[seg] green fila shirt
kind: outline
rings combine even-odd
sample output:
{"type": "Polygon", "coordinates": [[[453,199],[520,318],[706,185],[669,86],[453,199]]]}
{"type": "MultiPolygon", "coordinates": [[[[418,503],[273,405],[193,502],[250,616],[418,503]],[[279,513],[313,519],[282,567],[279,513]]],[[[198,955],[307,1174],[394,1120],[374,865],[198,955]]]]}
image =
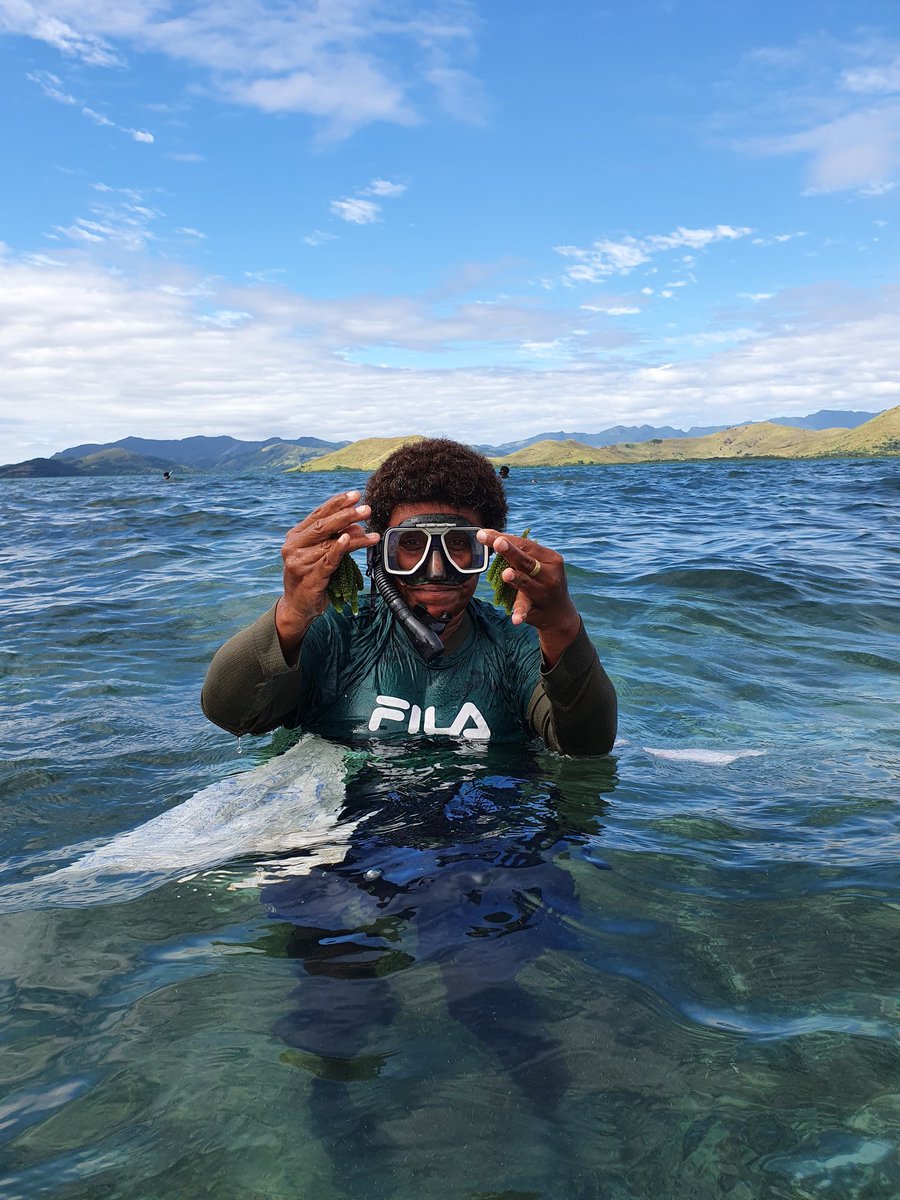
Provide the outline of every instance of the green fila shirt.
{"type": "Polygon", "coordinates": [[[469,605],[470,629],[463,643],[427,665],[416,655],[408,639],[382,602],[372,607],[368,597],[362,600],[358,617],[330,608],[312,624],[302,643],[300,663],[301,684],[298,699],[298,721],[303,727],[330,737],[377,736],[457,737],[472,740],[505,740],[528,733],[527,708],[540,676],[541,657],[537,634],[529,625],[513,626],[508,615],[474,598],[469,605]]]}

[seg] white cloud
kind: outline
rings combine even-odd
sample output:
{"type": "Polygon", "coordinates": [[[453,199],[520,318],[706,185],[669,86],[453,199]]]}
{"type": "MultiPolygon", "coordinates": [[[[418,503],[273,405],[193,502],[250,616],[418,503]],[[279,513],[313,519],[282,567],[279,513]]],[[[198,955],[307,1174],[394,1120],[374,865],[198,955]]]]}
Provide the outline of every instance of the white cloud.
{"type": "MultiPolygon", "coordinates": [[[[36,84],[47,98],[68,106],[80,107],[81,114],[97,126],[116,129],[126,134],[136,141],[143,143],[152,144],[155,139],[151,132],[121,126],[104,114],[84,105],[72,95],[62,90],[61,81],[58,77],[48,72],[34,72],[27,75],[28,80],[36,84]]],[[[0,0],[0,11],[4,1],[0,0]]]]}
{"type": "Polygon", "coordinates": [[[305,244],[312,246],[319,246],[336,239],[336,235],[316,229],[309,235],[304,236],[303,240],[305,244]]]}
{"type": "Polygon", "coordinates": [[[630,315],[638,314],[642,311],[639,307],[631,305],[612,305],[590,304],[584,304],[580,306],[583,311],[596,312],[611,316],[630,315]]]}
{"type": "Polygon", "coordinates": [[[639,242],[632,237],[618,243],[607,239],[597,241],[588,249],[565,245],[555,247],[556,252],[564,257],[576,260],[576,264],[566,270],[566,277],[573,282],[596,282],[605,277],[616,274],[628,274],[638,266],[650,260],[649,256],[639,242]]]}
{"type": "Polygon", "coordinates": [[[109,66],[120,65],[121,60],[109,43],[95,34],[74,28],[67,20],[51,11],[55,7],[67,17],[71,16],[69,4],[42,3],[39,9],[27,0],[4,0],[0,5],[0,32],[19,34],[41,41],[53,46],[67,56],[74,57],[90,65],[109,66]]]}
{"type": "Polygon", "coordinates": [[[752,245],[767,246],[786,243],[795,239],[802,238],[808,236],[806,231],[796,231],[792,233],[782,233],[765,237],[756,237],[752,239],[752,245]]]}
{"type": "Polygon", "coordinates": [[[674,233],[667,235],[654,235],[644,240],[645,244],[655,251],[676,248],[685,246],[695,250],[704,248],[714,242],[725,240],[734,240],[742,238],[753,232],[750,228],[725,225],[720,224],[710,229],[694,229],[679,227],[674,233]]]}
{"type": "Polygon", "coordinates": [[[574,264],[566,269],[564,279],[571,283],[596,283],[612,275],[628,275],[638,267],[650,262],[653,255],[677,248],[688,247],[694,250],[703,249],[715,242],[740,239],[753,232],[750,228],[719,225],[706,229],[695,229],[680,227],[670,234],[649,236],[642,239],[628,236],[618,241],[602,238],[586,248],[568,245],[554,247],[563,258],[574,260],[574,264]]]}
{"type": "Polygon", "coordinates": [[[285,268],[271,268],[273,269],[258,271],[245,271],[243,276],[257,283],[271,284],[276,281],[278,277],[286,274],[285,268]]]}
{"type": "Polygon", "coordinates": [[[770,138],[753,139],[744,143],[746,149],[760,154],[799,155],[808,158],[809,191],[830,192],[849,189],[886,189],[900,166],[900,102],[889,102],[879,107],[852,113],[796,133],[770,138]]]}
{"type": "Polygon", "coordinates": [[[407,185],[382,179],[374,179],[363,191],[364,194],[376,195],[382,197],[397,197],[405,193],[407,189],[407,185]]]}
{"type": "Polygon", "coordinates": [[[84,116],[99,126],[104,127],[116,128],[115,122],[106,116],[87,107],[82,107],[81,111],[84,116]]]}
{"type": "Polygon", "coordinates": [[[221,309],[197,317],[200,322],[225,328],[232,328],[252,318],[251,314],[244,311],[221,309]]]}
{"type": "Polygon", "coordinates": [[[54,225],[51,236],[55,241],[64,238],[77,244],[99,245],[105,243],[132,252],[144,250],[149,243],[158,240],[158,235],[151,227],[165,214],[141,202],[143,195],[133,189],[115,189],[101,183],[92,186],[106,198],[89,206],[90,217],[80,217],[68,226],[54,225]]]}
{"type": "Polygon", "coordinates": [[[74,96],[62,90],[62,82],[58,76],[48,72],[39,71],[27,73],[26,78],[37,85],[46,97],[60,103],[71,106],[76,106],[80,103],[74,96]]]}
{"type": "Polygon", "coordinates": [[[331,202],[330,209],[332,213],[347,222],[361,225],[373,223],[379,221],[380,206],[374,202],[362,198],[352,197],[331,202]]]}
{"type": "Polygon", "coordinates": [[[878,196],[886,194],[895,189],[897,185],[896,181],[882,180],[865,185],[860,188],[860,194],[864,196],[878,196]]]}
{"type": "Polygon", "coordinates": [[[404,125],[414,125],[418,118],[400,88],[385,78],[368,63],[352,60],[329,67],[320,73],[297,71],[285,76],[234,82],[228,89],[229,99],[271,112],[296,111],[328,119],[334,137],[343,137],[365,124],[378,120],[404,125]]]}
{"type": "Polygon", "coordinates": [[[99,227],[91,228],[91,223],[85,222],[77,222],[71,226],[65,227],[57,225],[53,227],[55,233],[70,240],[100,243],[107,239],[99,231],[99,227]]]}
{"type": "Polygon", "coordinates": [[[0,32],[23,35],[49,43],[65,54],[96,66],[125,66],[125,51],[159,54],[207,72],[207,86],[229,100],[272,112],[301,112],[322,120],[330,137],[343,137],[376,120],[408,125],[422,119],[411,93],[427,88],[441,109],[461,119],[474,120],[484,108],[479,86],[468,70],[475,24],[474,10],[463,0],[429,0],[406,6],[371,0],[323,3],[318,0],[233,0],[219,4],[194,3],[176,10],[155,0],[131,0],[121,5],[108,0],[42,0],[40,10],[28,0],[0,0],[0,32]],[[411,63],[405,79],[399,63],[411,63]]]}
{"type": "Polygon", "coordinates": [[[860,67],[846,70],[842,73],[840,81],[842,86],[851,92],[865,94],[887,94],[900,92],[900,56],[896,56],[892,60],[877,66],[860,67]]]}
{"type": "Polygon", "coordinates": [[[759,418],[780,410],[800,413],[836,407],[876,410],[900,397],[900,363],[895,355],[900,289],[860,290],[810,289],[774,299],[757,330],[713,330],[680,343],[686,358],[643,367],[613,352],[600,356],[586,347],[589,313],[472,303],[437,313],[418,297],[324,301],[270,286],[225,287],[220,280],[190,280],[183,274],[144,283],[70,255],[63,266],[6,258],[0,261],[0,391],[16,418],[5,430],[4,457],[10,462],[88,440],[109,440],[128,434],[163,437],[226,432],[241,437],[311,434],[337,438],[417,432],[451,434],[477,441],[502,441],[511,427],[524,436],[547,428],[594,429],[617,423],[717,423],[759,418]],[[452,369],[374,367],[353,362],[353,353],[367,347],[383,362],[391,347],[407,347],[411,355],[463,345],[481,349],[486,365],[452,369]],[[446,429],[447,412],[456,414],[453,429],[446,429]],[[522,362],[523,346],[533,359],[522,362]]]}
{"type": "MultiPolygon", "coordinates": [[[[377,178],[359,190],[356,196],[331,201],[330,208],[332,214],[349,223],[360,225],[376,223],[381,220],[381,204],[365,198],[368,196],[376,196],[382,199],[395,198],[405,194],[408,185],[377,178]]],[[[334,237],[317,230],[312,234],[303,239],[308,245],[320,245],[334,237]]]]}
{"type": "Polygon", "coordinates": [[[881,194],[893,181],[900,167],[900,55],[897,40],[888,41],[871,29],[860,29],[850,41],[821,33],[800,38],[793,47],[769,48],[746,57],[754,68],[764,67],[764,74],[757,73],[748,81],[754,100],[742,113],[722,114],[726,121],[740,120],[754,132],[735,142],[736,148],[752,154],[795,156],[806,165],[806,194],[852,190],[866,194],[881,194]]]}
{"type": "MultiPolygon", "coordinates": [[[[41,254],[29,254],[23,257],[23,262],[29,265],[40,267],[65,267],[66,263],[61,259],[54,258],[50,256],[41,254]]],[[[0,245],[0,252],[4,248],[0,245]]]]}

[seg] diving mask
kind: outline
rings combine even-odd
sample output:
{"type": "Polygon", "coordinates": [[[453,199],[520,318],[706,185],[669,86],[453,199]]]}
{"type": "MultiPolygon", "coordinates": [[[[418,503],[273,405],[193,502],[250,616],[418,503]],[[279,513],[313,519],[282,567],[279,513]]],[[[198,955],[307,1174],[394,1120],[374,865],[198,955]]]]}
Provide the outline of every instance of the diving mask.
{"type": "Polygon", "coordinates": [[[459,583],[487,569],[490,550],[477,539],[478,526],[473,526],[454,514],[437,513],[414,516],[383,533],[380,558],[386,573],[414,586],[430,583],[459,583]]]}

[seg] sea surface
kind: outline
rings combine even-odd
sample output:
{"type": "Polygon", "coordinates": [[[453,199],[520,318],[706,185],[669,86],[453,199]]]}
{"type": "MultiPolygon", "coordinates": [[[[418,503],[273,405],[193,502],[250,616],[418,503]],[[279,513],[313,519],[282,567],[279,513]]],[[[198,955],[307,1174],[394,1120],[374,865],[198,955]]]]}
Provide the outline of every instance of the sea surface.
{"type": "MultiPolygon", "coordinates": [[[[900,836],[900,618],[900,464],[895,460],[642,465],[513,473],[510,523],[565,554],[571,591],[620,696],[620,741],[609,758],[570,760],[540,748],[392,742],[336,758],[341,799],[332,829],[266,855],[219,828],[218,861],[178,876],[178,854],[193,852],[189,821],[177,841],[152,826],[153,862],[174,860],[168,876],[132,863],[127,876],[58,872],[217,784],[253,799],[253,773],[292,743],[288,735],[237,740],[205,721],[197,700],[214,649],[271,604],[280,589],[280,545],[286,529],[329,494],[360,484],[356,474],[2,481],[0,561],[0,1198],[107,1200],[425,1200],[894,1200],[900,1193],[900,836]]],[[[324,775],[334,747],[311,743],[314,767],[324,775]]]]}

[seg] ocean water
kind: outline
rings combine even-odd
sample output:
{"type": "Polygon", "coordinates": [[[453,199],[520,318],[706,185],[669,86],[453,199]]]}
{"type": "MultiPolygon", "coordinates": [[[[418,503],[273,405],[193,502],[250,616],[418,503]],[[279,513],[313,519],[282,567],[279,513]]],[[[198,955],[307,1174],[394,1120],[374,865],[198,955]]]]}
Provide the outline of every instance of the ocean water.
{"type": "Polygon", "coordinates": [[[648,465],[513,474],[510,529],[525,528],[566,555],[571,590],[620,695],[620,741],[609,759],[573,760],[530,748],[385,744],[347,757],[327,744],[303,743],[304,803],[324,805],[317,770],[337,816],[265,853],[225,819],[222,796],[264,804],[260,780],[291,737],[236,740],[205,722],[197,703],[205,668],[217,645],[269,605],[278,591],[282,534],[325,495],[359,484],[356,476],[4,481],[0,486],[0,719],[0,1198],[290,1200],[302,1197],[629,1200],[891,1200],[900,1194],[900,839],[898,833],[900,654],[900,468],[895,460],[648,465]],[[102,867],[111,840],[138,830],[127,877],[102,867]],[[218,848],[195,870],[187,870],[193,819],[218,848]],[[95,870],[51,875],[101,857],[95,870]]]}

